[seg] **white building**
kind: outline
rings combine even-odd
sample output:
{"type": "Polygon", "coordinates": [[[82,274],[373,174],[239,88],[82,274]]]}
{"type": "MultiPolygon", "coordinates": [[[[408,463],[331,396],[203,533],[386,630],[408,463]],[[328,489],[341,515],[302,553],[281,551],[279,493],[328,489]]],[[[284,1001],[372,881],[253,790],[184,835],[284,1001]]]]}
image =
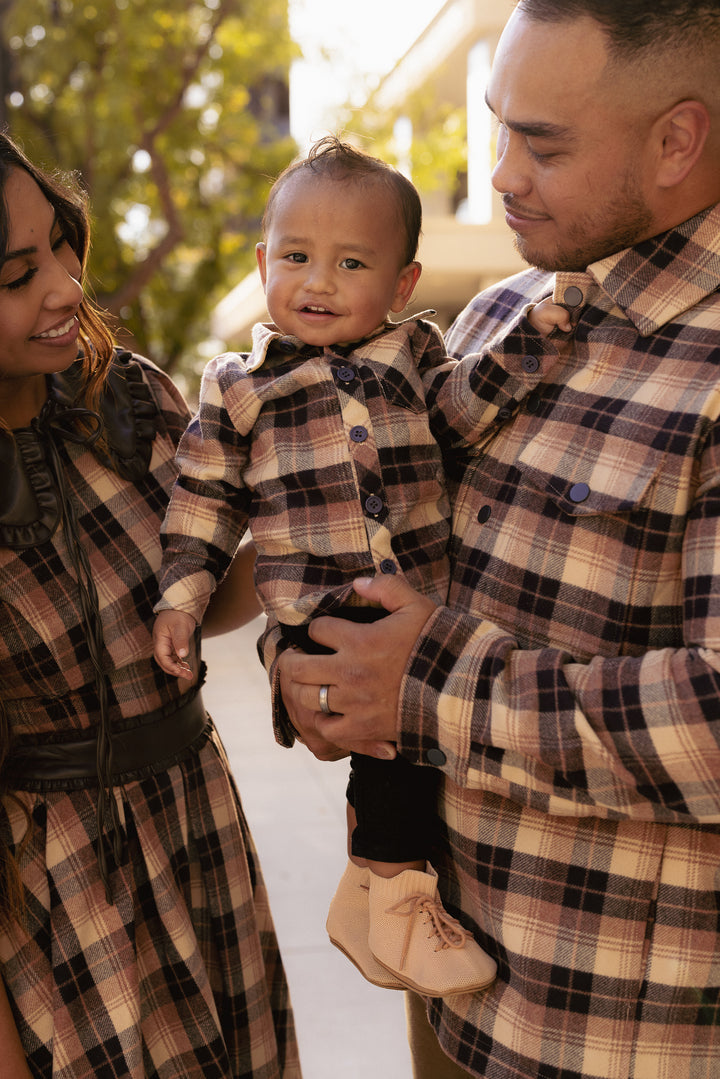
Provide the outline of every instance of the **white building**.
{"type": "MultiPolygon", "coordinates": [[[[434,308],[436,321],[444,330],[475,293],[492,283],[521,269],[524,264],[513,248],[512,234],[505,223],[501,204],[490,183],[494,139],[489,112],[484,102],[485,86],[497,40],[514,7],[514,0],[449,0],[380,83],[367,104],[398,119],[396,126],[400,140],[412,138],[409,122],[403,123],[402,105],[423,89],[432,91],[434,99],[467,108],[468,167],[463,182],[463,197],[458,205],[457,190],[420,191],[423,202],[423,234],[418,256],[424,268],[409,312],[434,308]]],[[[239,283],[214,309],[211,332],[233,348],[248,348],[252,323],[269,320],[259,276],[256,270],[239,283]]]]}

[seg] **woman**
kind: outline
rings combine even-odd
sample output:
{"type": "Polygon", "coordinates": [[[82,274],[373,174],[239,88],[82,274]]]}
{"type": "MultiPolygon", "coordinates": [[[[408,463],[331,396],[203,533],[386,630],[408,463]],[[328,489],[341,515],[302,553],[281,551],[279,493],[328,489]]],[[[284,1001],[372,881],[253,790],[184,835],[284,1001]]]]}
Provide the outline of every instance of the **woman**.
{"type": "Polygon", "coordinates": [[[188,419],[187,407],[171,381],[148,361],[117,349],[81,284],[89,240],[83,199],[33,167],[8,137],[0,135],[0,617],[0,904],[0,1075],[85,1078],[111,1076],[294,1079],[300,1075],[289,999],[257,858],[219,740],[201,704],[198,676],[191,690],[153,665],[150,629],[160,555],[159,529],[175,473],[173,452],[188,419]]]}

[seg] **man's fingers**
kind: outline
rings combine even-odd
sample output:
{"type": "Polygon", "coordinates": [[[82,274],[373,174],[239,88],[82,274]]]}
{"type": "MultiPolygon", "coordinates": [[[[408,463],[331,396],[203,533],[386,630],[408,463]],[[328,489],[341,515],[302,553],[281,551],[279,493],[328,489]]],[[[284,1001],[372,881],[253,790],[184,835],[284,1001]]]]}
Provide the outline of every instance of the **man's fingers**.
{"type": "Polygon", "coordinates": [[[380,574],[372,578],[357,578],[353,584],[354,590],[360,595],[375,605],[379,605],[389,612],[393,612],[412,602],[419,595],[402,576],[391,574],[384,575],[380,574]]]}

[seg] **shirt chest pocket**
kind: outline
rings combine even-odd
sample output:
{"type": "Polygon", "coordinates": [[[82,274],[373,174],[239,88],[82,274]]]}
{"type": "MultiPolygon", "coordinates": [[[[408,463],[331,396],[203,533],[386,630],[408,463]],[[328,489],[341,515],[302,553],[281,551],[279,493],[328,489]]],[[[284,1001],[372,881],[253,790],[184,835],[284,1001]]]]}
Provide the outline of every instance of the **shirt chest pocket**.
{"type": "Polygon", "coordinates": [[[516,462],[524,482],[547,499],[560,514],[574,518],[631,516],[635,514],[656,515],[663,531],[670,529],[670,519],[684,518],[692,498],[692,461],[683,456],[671,455],[664,449],[645,445],[611,434],[602,435],[560,423],[549,423],[521,449],[516,462]]]}

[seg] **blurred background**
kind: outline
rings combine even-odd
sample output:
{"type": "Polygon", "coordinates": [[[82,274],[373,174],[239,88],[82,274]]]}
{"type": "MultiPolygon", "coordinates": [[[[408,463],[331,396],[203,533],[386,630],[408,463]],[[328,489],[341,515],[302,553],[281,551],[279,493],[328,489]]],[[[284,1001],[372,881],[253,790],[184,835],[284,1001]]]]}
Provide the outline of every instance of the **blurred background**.
{"type": "Polygon", "coordinates": [[[204,363],[220,350],[247,348],[251,324],[267,318],[254,255],[265,198],[274,177],[316,138],[333,131],[395,164],[410,176],[423,196],[424,230],[420,256],[424,269],[413,308],[437,310],[436,320],[444,329],[478,289],[521,267],[489,184],[494,139],[482,94],[498,35],[514,4],[508,0],[364,0],[360,6],[317,0],[0,0],[0,121],[37,162],[75,174],[88,193],[95,225],[90,279],[98,300],[118,318],[123,343],[145,354],[170,372],[193,402],[204,363]]]}

